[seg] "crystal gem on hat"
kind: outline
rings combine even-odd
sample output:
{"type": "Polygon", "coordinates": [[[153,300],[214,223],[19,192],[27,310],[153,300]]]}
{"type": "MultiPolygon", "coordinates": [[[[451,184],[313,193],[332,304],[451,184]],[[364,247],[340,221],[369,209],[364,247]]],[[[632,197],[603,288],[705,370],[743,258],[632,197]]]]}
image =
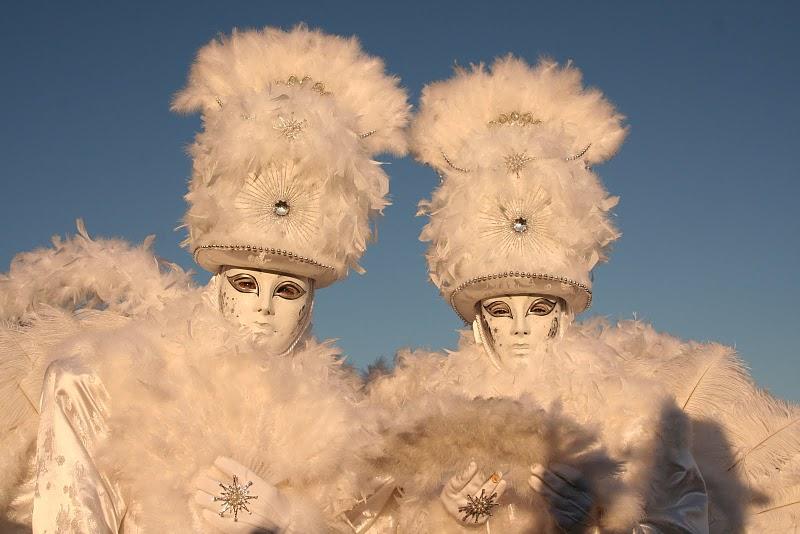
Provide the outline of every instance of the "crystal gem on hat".
{"type": "Polygon", "coordinates": [[[284,200],[280,200],[274,203],[274,213],[278,216],[282,217],[288,215],[290,211],[290,207],[288,203],[284,200]]]}

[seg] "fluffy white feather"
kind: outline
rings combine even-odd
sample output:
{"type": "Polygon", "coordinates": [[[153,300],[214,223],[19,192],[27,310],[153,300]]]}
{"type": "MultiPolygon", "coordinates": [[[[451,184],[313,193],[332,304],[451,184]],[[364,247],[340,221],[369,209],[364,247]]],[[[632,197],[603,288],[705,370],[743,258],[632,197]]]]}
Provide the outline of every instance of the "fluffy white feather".
{"type": "Polygon", "coordinates": [[[734,349],[715,343],[687,342],[657,331],[650,325],[637,321],[625,321],[613,326],[600,321],[595,321],[586,327],[618,350],[638,372],[650,376],[675,397],[679,406],[691,417],[694,435],[693,453],[705,479],[709,494],[711,532],[733,532],[745,529],[750,532],[783,532],[787,521],[796,521],[797,509],[786,492],[800,484],[800,407],[776,398],[756,385],[734,349]]]}
{"type": "MultiPolygon", "coordinates": [[[[229,35],[214,40],[200,50],[190,72],[187,87],[177,94],[172,109],[182,112],[202,112],[206,119],[216,115],[220,108],[219,98],[223,108],[235,101],[242,105],[246,103],[261,104],[261,109],[248,108],[250,112],[271,111],[276,104],[265,105],[257,97],[279,82],[286,82],[290,76],[310,76],[314,82],[322,82],[332,98],[328,99],[336,108],[336,114],[344,133],[359,134],[376,131],[362,142],[368,153],[391,152],[402,156],[406,150],[406,139],[402,130],[407,123],[409,108],[406,94],[397,77],[386,74],[383,60],[365,53],[356,37],[342,37],[323,33],[301,24],[289,31],[268,27],[261,30],[234,31],[229,35]]],[[[306,103],[313,108],[317,102],[309,99],[306,103]]],[[[291,91],[293,97],[301,91],[291,91]]]]}
{"type": "MultiPolygon", "coordinates": [[[[530,466],[539,463],[546,465],[553,461],[579,467],[602,502],[601,506],[614,501],[624,489],[617,477],[620,465],[609,459],[595,435],[555,411],[547,413],[529,399],[515,400],[498,398],[486,399],[440,393],[404,402],[403,410],[392,410],[386,414],[387,436],[383,454],[376,463],[377,472],[392,474],[399,487],[404,488],[403,503],[396,512],[402,532],[410,531],[423,514],[435,513],[440,506],[438,495],[450,477],[462,470],[468,461],[474,461],[482,468],[501,472],[510,485],[502,500],[504,506],[514,502],[516,509],[514,521],[508,523],[504,508],[494,514],[491,522],[492,528],[505,532],[556,532],[544,503],[525,481],[530,475],[530,466]]],[[[427,525],[427,531],[446,532],[460,532],[463,528],[448,517],[441,525],[427,525]]]]}
{"type": "Polygon", "coordinates": [[[429,201],[420,202],[420,213],[430,217],[419,239],[430,242],[427,257],[431,279],[464,320],[471,321],[473,303],[490,290],[459,293],[459,286],[483,286],[480,277],[501,275],[519,286],[515,291],[542,292],[564,297],[577,314],[589,305],[590,271],[606,258],[608,246],[620,236],[609,216],[618,199],[608,195],[597,175],[581,162],[567,159],[592,143],[583,158],[587,163],[605,160],[615,152],[625,135],[621,117],[599,91],[583,88],[579,71],[571,66],[561,67],[546,59],[533,68],[520,59],[509,57],[496,60],[490,69],[480,65],[468,70],[458,70],[453,78],[426,86],[411,132],[412,149],[419,160],[437,168],[444,178],[429,201]],[[488,124],[501,114],[528,113],[540,123],[488,124]]]}
{"type": "MultiPolygon", "coordinates": [[[[612,460],[625,464],[624,473],[619,480],[620,487],[609,493],[604,518],[606,528],[625,530],[642,518],[647,500],[653,496],[650,488],[666,475],[655,468],[665,448],[686,446],[690,437],[683,416],[671,408],[672,403],[646,380],[626,378],[618,353],[596,338],[576,330],[564,339],[560,350],[524,374],[513,375],[499,371],[490,364],[482,349],[471,341],[471,334],[464,333],[458,350],[447,355],[421,351],[400,353],[395,371],[390,375],[374,374],[369,389],[369,399],[389,412],[393,418],[385,427],[388,434],[399,431],[401,439],[405,439],[404,416],[395,415],[426,402],[434,406],[453,395],[464,399],[464,410],[480,410],[481,402],[471,407],[467,399],[496,397],[534,403],[586,427],[590,433],[594,432],[612,460]]],[[[520,450],[527,446],[534,447],[542,441],[519,433],[516,442],[505,447],[520,450]]],[[[430,485],[441,479],[440,465],[421,465],[422,475],[432,477],[430,485]]],[[[516,488],[522,488],[526,480],[509,480],[516,488]]],[[[538,516],[529,525],[543,525],[547,522],[538,516]]],[[[507,459],[495,456],[492,464],[503,465],[507,459]]],[[[435,453],[419,451],[418,458],[433,457],[435,453]]],[[[483,457],[490,458],[494,451],[488,444],[483,457]]],[[[423,409],[416,409],[418,416],[425,416],[423,409]]]]}
{"type": "Polygon", "coordinates": [[[54,236],[53,246],[19,254],[13,259],[8,273],[0,276],[0,397],[3,401],[0,411],[0,484],[0,521],[8,514],[29,522],[30,502],[15,503],[15,510],[6,510],[11,502],[25,491],[32,475],[29,471],[34,452],[44,371],[53,360],[62,355],[59,351],[64,342],[79,333],[110,328],[132,317],[145,315],[149,311],[161,309],[168,302],[186,294],[191,283],[190,275],[177,266],[155,258],[151,249],[152,237],[137,247],[116,239],[92,239],[79,219],[77,235],[63,240],[54,236]]]}
{"type": "Polygon", "coordinates": [[[162,307],[164,303],[182,294],[190,285],[191,276],[177,265],[155,257],[151,249],[154,237],[150,236],[139,247],[118,239],[91,239],[82,220],[77,220],[78,234],[64,240],[57,236],[52,238],[52,246],[18,254],[12,261],[8,273],[0,275],[0,321],[23,322],[27,314],[43,304],[66,310],[93,308],[104,309],[131,316],[162,307]]]}
{"type": "Polygon", "coordinates": [[[173,108],[180,111],[202,111],[204,128],[190,149],[194,161],[193,174],[187,199],[189,206],[184,221],[189,230],[187,243],[202,266],[213,270],[216,262],[203,260],[209,246],[230,249],[245,247],[257,248],[260,254],[247,255],[244,261],[259,266],[286,262],[288,256],[304,258],[299,265],[320,271],[312,274],[320,287],[345,276],[349,268],[355,268],[372,235],[370,222],[387,204],[388,176],[373,158],[376,153],[388,151],[401,154],[405,151],[404,130],[409,111],[405,91],[400,88],[397,78],[385,74],[382,61],[363,52],[357,40],[338,37],[299,26],[290,31],[271,28],[255,31],[237,31],[202,48],[191,71],[187,87],[176,96],[173,108]],[[276,217],[272,210],[276,202],[288,202],[289,213],[276,217]],[[296,82],[286,83],[294,75],[296,82]]]}
{"type": "Polygon", "coordinates": [[[485,166],[482,149],[477,156],[470,153],[496,138],[492,133],[501,134],[503,127],[487,128],[487,123],[512,112],[529,113],[541,123],[521,128],[527,140],[540,140],[541,146],[531,147],[531,156],[563,158],[580,153],[587,145],[592,144],[582,159],[591,164],[603,162],[615,154],[625,137],[627,129],[622,126],[623,118],[598,89],[584,88],[580,71],[569,63],[563,67],[549,59],[543,59],[533,68],[523,60],[509,55],[495,60],[489,68],[480,63],[468,69],[458,68],[452,79],[427,85],[423,90],[419,111],[412,128],[412,152],[425,163],[446,171],[450,168],[442,155],[442,151],[461,167],[485,166]]]}
{"type": "Polygon", "coordinates": [[[290,358],[267,358],[204,300],[198,290],[181,300],[144,318],[129,321],[109,331],[84,333],[74,338],[75,347],[61,352],[66,356],[74,356],[98,374],[108,394],[108,436],[94,456],[99,469],[119,485],[121,494],[137,524],[147,532],[202,532],[206,530],[191,503],[194,477],[221,455],[230,456],[304,502],[308,532],[327,532],[327,524],[336,525],[338,513],[354,505],[364,473],[363,460],[375,444],[373,433],[356,410],[359,382],[353,372],[342,366],[334,346],[309,341],[290,358]]]}

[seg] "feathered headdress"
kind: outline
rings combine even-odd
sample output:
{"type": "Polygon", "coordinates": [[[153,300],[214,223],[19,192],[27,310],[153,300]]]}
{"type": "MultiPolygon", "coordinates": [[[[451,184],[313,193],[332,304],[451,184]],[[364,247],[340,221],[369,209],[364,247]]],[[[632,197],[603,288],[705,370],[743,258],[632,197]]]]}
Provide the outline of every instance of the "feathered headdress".
{"type": "Polygon", "coordinates": [[[370,220],[387,205],[388,178],[373,157],[382,151],[402,155],[406,149],[403,128],[408,120],[407,96],[396,77],[386,75],[382,61],[364,53],[356,39],[327,35],[301,25],[289,31],[272,28],[256,31],[237,31],[202,48],[191,70],[187,87],[176,96],[172,109],[183,112],[202,112],[204,126],[191,148],[194,163],[184,223],[190,231],[186,241],[199,265],[214,272],[223,264],[276,270],[312,277],[320,287],[346,276],[349,267],[356,267],[371,235],[370,220]]]}
{"type": "Polygon", "coordinates": [[[568,64],[562,67],[546,59],[533,68],[520,59],[509,56],[497,59],[489,69],[481,65],[458,70],[452,79],[428,85],[423,91],[420,109],[411,130],[411,147],[418,160],[435,168],[443,180],[430,201],[420,202],[420,213],[431,216],[420,237],[431,242],[427,255],[431,279],[466,323],[475,317],[475,303],[486,297],[502,294],[539,293],[563,297],[575,314],[587,309],[591,300],[591,269],[605,258],[606,247],[620,235],[609,219],[609,211],[619,199],[610,196],[588,165],[607,160],[617,151],[626,133],[622,117],[598,90],[583,88],[580,71],[568,64]]]}

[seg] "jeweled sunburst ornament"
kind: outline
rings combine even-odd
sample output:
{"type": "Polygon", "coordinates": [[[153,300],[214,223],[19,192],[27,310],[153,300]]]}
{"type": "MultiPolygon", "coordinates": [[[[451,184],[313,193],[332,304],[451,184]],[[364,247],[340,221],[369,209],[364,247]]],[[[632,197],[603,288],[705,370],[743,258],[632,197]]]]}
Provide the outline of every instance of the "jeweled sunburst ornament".
{"type": "Polygon", "coordinates": [[[248,513],[252,514],[248,507],[249,501],[259,498],[257,496],[249,494],[249,489],[254,482],[248,481],[245,485],[240,485],[238,477],[233,474],[233,480],[230,485],[226,485],[220,482],[219,485],[223,490],[220,495],[214,497],[214,502],[222,502],[221,508],[219,514],[222,518],[226,512],[233,512],[233,521],[238,522],[238,513],[243,510],[248,513]]]}
{"type": "Polygon", "coordinates": [[[517,251],[530,250],[540,252],[550,249],[554,241],[552,234],[550,222],[552,215],[549,198],[542,189],[537,189],[534,193],[521,196],[500,197],[491,201],[491,206],[481,213],[481,237],[495,241],[506,252],[513,249],[517,251]]]}
{"type": "Polygon", "coordinates": [[[235,206],[256,224],[269,231],[277,226],[292,239],[309,240],[317,229],[319,189],[302,183],[293,163],[288,161],[281,163],[271,163],[262,172],[250,174],[236,199],[235,206]]]}
{"type": "Polygon", "coordinates": [[[504,161],[509,174],[515,174],[519,178],[520,173],[527,165],[531,161],[535,159],[524,152],[521,153],[513,152],[505,157],[504,161]]]}
{"type": "Polygon", "coordinates": [[[472,517],[476,523],[484,516],[488,517],[492,515],[491,510],[500,504],[494,500],[498,497],[496,492],[486,496],[485,489],[481,489],[481,493],[474,497],[470,495],[467,496],[467,504],[458,508],[458,512],[463,513],[462,521],[469,522],[472,517]]]}
{"type": "Polygon", "coordinates": [[[306,119],[298,120],[292,115],[288,121],[284,116],[279,116],[278,120],[273,123],[273,129],[280,131],[282,136],[283,136],[291,141],[298,139],[302,134],[308,122],[306,119]]]}

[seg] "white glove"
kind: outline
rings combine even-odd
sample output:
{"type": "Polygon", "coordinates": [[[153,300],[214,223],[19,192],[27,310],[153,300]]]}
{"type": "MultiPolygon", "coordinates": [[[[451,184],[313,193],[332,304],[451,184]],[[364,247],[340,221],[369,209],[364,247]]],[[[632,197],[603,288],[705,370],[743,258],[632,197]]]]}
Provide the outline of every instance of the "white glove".
{"type": "Polygon", "coordinates": [[[202,517],[206,522],[225,534],[252,534],[256,532],[281,533],[287,532],[292,515],[290,500],[276,488],[239,463],[227,457],[218,457],[211,468],[205,470],[195,480],[195,502],[203,508],[202,517]],[[246,490],[246,496],[254,497],[245,501],[248,511],[242,507],[237,510],[238,520],[234,520],[234,509],[230,508],[221,516],[220,511],[226,506],[226,502],[219,500],[215,501],[213,497],[222,497],[225,492],[221,484],[230,488],[233,484],[233,476],[237,477],[238,486],[242,487],[252,482],[246,490]]]}
{"type": "Polygon", "coordinates": [[[550,469],[538,464],[531,467],[532,475],[528,481],[530,486],[546,500],[551,513],[559,528],[563,531],[571,534],[585,532],[591,525],[592,506],[594,502],[587,482],[579,470],[562,464],[551,464],[550,469]]]}
{"type": "Polygon", "coordinates": [[[459,521],[465,524],[478,525],[485,523],[491,514],[491,510],[496,506],[507,487],[507,482],[502,479],[502,474],[494,473],[487,478],[478,468],[476,462],[471,462],[463,472],[452,477],[445,485],[440,495],[440,499],[448,513],[459,521]],[[484,509],[485,513],[480,513],[481,509],[480,504],[476,507],[476,501],[487,505],[484,509]]]}

